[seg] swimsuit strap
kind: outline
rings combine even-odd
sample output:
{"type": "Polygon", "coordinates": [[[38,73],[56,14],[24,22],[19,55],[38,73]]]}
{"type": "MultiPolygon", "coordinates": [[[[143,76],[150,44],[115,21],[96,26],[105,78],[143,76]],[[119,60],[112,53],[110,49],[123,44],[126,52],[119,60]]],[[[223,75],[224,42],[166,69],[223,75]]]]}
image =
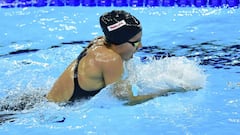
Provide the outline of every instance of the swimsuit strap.
{"type": "Polygon", "coordinates": [[[87,50],[95,44],[93,43],[100,39],[104,37],[99,37],[90,42],[88,46],[83,50],[77,58],[77,62],[75,66],[74,73],[74,78],[78,78],[78,66],[81,59],[82,58],[86,55],[87,50]]]}
{"type": "Polygon", "coordinates": [[[78,78],[78,68],[80,60],[85,56],[87,51],[93,44],[90,43],[88,47],[87,47],[81,52],[77,58],[76,64],[74,70],[74,78],[78,78]]]}
{"type": "Polygon", "coordinates": [[[81,53],[80,54],[77,58],[76,64],[74,70],[74,78],[78,78],[78,69],[79,63],[82,57],[84,57],[86,54],[87,48],[81,53]]]}

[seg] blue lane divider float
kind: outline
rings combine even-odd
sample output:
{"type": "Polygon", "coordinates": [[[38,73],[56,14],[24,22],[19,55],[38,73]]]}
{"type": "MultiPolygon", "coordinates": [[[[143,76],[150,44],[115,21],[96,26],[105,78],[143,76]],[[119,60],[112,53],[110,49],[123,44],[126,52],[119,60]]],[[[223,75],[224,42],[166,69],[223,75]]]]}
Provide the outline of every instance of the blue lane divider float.
{"type": "Polygon", "coordinates": [[[29,7],[33,6],[34,7],[55,6],[86,6],[90,7],[101,6],[107,7],[111,6],[120,7],[128,7],[126,6],[135,7],[144,7],[142,6],[150,7],[154,7],[161,6],[166,7],[175,6],[184,7],[188,6],[199,7],[225,7],[223,6],[238,8],[240,0],[0,0],[0,4],[1,8],[5,8],[24,7],[29,7]]]}

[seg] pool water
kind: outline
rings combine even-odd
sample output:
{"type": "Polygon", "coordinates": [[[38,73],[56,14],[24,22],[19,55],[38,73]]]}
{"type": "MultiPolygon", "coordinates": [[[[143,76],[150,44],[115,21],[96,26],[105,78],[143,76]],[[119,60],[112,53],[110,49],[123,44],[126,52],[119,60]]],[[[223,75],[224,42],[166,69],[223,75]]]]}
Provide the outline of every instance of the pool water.
{"type": "Polygon", "coordinates": [[[70,105],[49,103],[43,97],[49,90],[54,82],[71,61],[76,58],[90,40],[102,34],[98,21],[100,14],[116,8],[112,7],[105,8],[101,7],[51,7],[35,8],[23,8],[1,9],[0,14],[1,19],[0,24],[1,37],[0,44],[0,91],[1,115],[0,134],[8,135],[23,134],[27,135],[38,134],[123,134],[137,134],[141,135],[158,134],[237,134],[240,126],[240,66],[240,27],[238,22],[240,18],[239,9],[229,8],[181,8],[177,7],[139,8],[117,8],[129,11],[141,20],[143,27],[143,36],[142,40],[144,47],[140,49],[129,63],[128,67],[130,70],[129,74],[133,76],[133,82],[147,87],[138,91],[140,93],[148,92],[153,90],[152,86],[159,88],[179,87],[179,86],[188,88],[203,87],[197,91],[190,91],[157,98],[135,106],[125,106],[108,91],[112,87],[108,87],[90,100],[75,103],[70,105]],[[13,108],[24,102],[23,108],[13,108]]]}

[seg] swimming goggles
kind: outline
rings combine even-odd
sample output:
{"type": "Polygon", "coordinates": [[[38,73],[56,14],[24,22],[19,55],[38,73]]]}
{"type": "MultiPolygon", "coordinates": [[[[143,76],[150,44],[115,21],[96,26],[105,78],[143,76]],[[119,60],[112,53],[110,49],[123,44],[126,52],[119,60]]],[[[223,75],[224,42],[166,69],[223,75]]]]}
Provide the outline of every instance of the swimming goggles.
{"type": "Polygon", "coordinates": [[[141,40],[138,40],[133,42],[131,41],[127,41],[127,43],[129,43],[134,47],[138,48],[141,43],[141,40]]]}

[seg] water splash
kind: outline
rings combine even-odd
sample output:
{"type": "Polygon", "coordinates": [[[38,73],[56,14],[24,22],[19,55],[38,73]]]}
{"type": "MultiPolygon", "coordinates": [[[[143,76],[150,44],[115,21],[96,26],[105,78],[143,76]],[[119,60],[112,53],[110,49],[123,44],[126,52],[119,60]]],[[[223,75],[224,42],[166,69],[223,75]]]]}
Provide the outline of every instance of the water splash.
{"type": "Polygon", "coordinates": [[[0,100],[0,111],[13,112],[19,111],[32,109],[37,103],[40,103],[47,100],[44,97],[44,95],[40,89],[36,89],[34,90],[27,90],[23,92],[17,91],[16,92],[12,91],[9,92],[8,95],[0,100]]]}
{"type": "Polygon", "coordinates": [[[128,79],[139,86],[143,92],[146,90],[150,91],[167,89],[171,89],[182,88],[188,90],[195,90],[201,88],[205,86],[207,76],[204,74],[203,69],[201,69],[196,61],[190,60],[185,57],[166,57],[166,58],[158,60],[154,60],[154,59],[146,63],[147,64],[143,64],[140,62],[141,61],[136,59],[128,62],[127,67],[129,71],[129,77],[128,79]]]}

